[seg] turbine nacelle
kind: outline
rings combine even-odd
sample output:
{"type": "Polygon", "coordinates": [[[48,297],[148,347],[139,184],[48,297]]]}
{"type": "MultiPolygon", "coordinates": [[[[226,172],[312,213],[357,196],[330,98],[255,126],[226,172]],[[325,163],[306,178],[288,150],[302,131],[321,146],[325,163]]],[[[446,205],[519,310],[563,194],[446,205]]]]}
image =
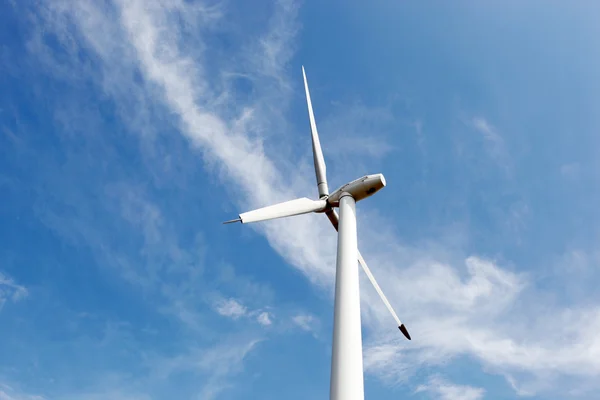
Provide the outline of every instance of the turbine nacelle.
{"type": "Polygon", "coordinates": [[[385,186],[386,182],[382,173],[377,174],[367,175],[343,185],[327,197],[327,203],[332,207],[338,207],[343,193],[349,193],[354,199],[357,202],[366,198],[374,194],[385,186]]]}

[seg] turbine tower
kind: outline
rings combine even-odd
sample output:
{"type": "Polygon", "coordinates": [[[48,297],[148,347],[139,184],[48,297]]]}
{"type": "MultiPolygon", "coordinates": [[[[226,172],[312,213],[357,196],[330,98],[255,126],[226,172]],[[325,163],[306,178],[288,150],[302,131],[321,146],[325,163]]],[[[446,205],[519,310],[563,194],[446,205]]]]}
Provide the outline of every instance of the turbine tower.
{"type": "Polygon", "coordinates": [[[238,222],[249,223],[310,213],[324,213],[338,233],[334,313],[333,343],[332,350],[330,390],[330,400],[364,400],[362,344],[358,263],[359,263],[396,322],[399,329],[407,339],[411,339],[409,333],[396,314],[375,279],[358,249],[357,240],[356,202],[371,196],[387,185],[383,174],[367,175],[341,186],[330,195],[326,175],[326,167],[318,135],[305,71],[302,67],[311,130],[313,155],[319,200],[312,200],[305,197],[277,204],[240,214],[238,219],[225,222],[230,223],[238,222]],[[339,216],[334,209],[339,208],[339,216]]]}

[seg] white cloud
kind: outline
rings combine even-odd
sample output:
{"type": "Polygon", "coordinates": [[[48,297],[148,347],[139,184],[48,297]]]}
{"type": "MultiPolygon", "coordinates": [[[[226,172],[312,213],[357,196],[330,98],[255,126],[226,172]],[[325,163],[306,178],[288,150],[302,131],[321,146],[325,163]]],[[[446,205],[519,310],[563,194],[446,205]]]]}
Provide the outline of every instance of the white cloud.
{"type": "MultiPolygon", "coordinates": [[[[48,398],[93,400],[106,399],[131,400],[143,400],[161,398],[186,398],[211,399],[219,398],[229,389],[236,386],[236,376],[244,372],[247,357],[256,350],[263,339],[254,335],[246,329],[239,332],[221,331],[204,344],[206,337],[187,338],[179,336],[171,331],[167,337],[172,338],[173,347],[165,353],[161,348],[140,346],[132,332],[140,332],[129,324],[112,324],[106,329],[100,330],[103,335],[100,341],[90,340],[89,336],[75,338],[70,344],[81,351],[81,357],[85,359],[83,371],[73,371],[66,380],[57,376],[52,386],[48,388],[48,398]],[[129,353],[136,357],[134,363],[114,364],[109,368],[99,370],[94,363],[89,363],[87,359],[101,357],[98,353],[110,358],[126,347],[129,353]],[[63,384],[71,379],[87,382],[84,387],[63,384]]],[[[35,400],[27,398],[17,400],[35,400]]]]}
{"type": "Polygon", "coordinates": [[[0,272],[0,310],[7,301],[16,302],[28,296],[28,290],[24,286],[16,284],[13,279],[12,279],[0,272]]]}
{"type": "Polygon", "coordinates": [[[271,321],[272,315],[268,312],[262,312],[258,315],[257,320],[260,324],[264,326],[268,326],[272,325],[272,319],[271,321]]]}
{"type": "Polygon", "coordinates": [[[221,392],[232,385],[230,379],[241,372],[243,368],[243,362],[246,357],[256,346],[259,342],[257,339],[237,346],[224,346],[212,349],[211,351],[202,355],[200,367],[206,371],[210,371],[210,376],[208,382],[203,388],[199,394],[199,398],[210,400],[215,398],[221,392]]]}
{"type": "MultiPolygon", "coordinates": [[[[368,343],[365,350],[365,368],[392,382],[405,380],[415,372],[415,365],[439,366],[459,355],[468,355],[478,360],[488,371],[511,377],[513,384],[527,387],[530,392],[548,390],[552,385],[529,384],[542,380],[553,382],[547,377],[590,376],[600,372],[600,363],[597,358],[600,347],[600,339],[592,333],[600,322],[600,307],[579,308],[575,310],[534,303],[542,294],[530,285],[526,277],[511,273],[491,262],[472,257],[466,260],[468,275],[461,280],[459,270],[443,265],[415,264],[383,284],[396,289],[391,296],[393,304],[410,304],[402,314],[414,339],[411,343],[399,342],[397,337],[385,335],[368,343]]],[[[386,310],[379,310],[379,319],[385,322],[386,310]]]]}
{"type": "Polygon", "coordinates": [[[312,315],[298,315],[293,317],[293,320],[295,324],[296,324],[304,330],[308,331],[312,330],[310,325],[314,318],[312,315]]]}
{"type": "Polygon", "coordinates": [[[241,317],[247,315],[247,308],[238,302],[234,299],[227,299],[217,304],[215,308],[218,313],[224,316],[230,317],[236,319],[241,317]]]}
{"type": "Polygon", "coordinates": [[[195,348],[191,349],[185,354],[172,358],[166,358],[162,357],[150,360],[151,371],[148,378],[164,380],[170,376],[187,371],[203,374],[207,378],[202,384],[198,393],[197,398],[209,400],[216,398],[219,394],[233,385],[232,378],[244,371],[244,359],[260,344],[260,339],[246,339],[225,340],[221,343],[208,349],[201,349],[195,348]]]}
{"type": "Polygon", "coordinates": [[[475,117],[471,119],[470,124],[485,140],[489,154],[498,162],[505,167],[508,165],[509,157],[503,138],[494,126],[488,122],[484,117],[475,117]]]}
{"type": "Polygon", "coordinates": [[[255,319],[261,326],[270,326],[274,322],[272,321],[273,315],[268,311],[264,311],[260,309],[254,310],[250,310],[235,299],[231,298],[229,299],[219,301],[214,304],[214,308],[219,314],[236,320],[243,317],[255,319]]]}
{"type": "Polygon", "coordinates": [[[310,332],[314,335],[316,334],[318,323],[318,319],[314,316],[310,314],[300,314],[293,317],[292,320],[296,325],[306,332],[310,332]]]}
{"type": "Polygon", "coordinates": [[[473,126],[482,134],[485,139],[494,144],[502,144],[503,142],[502,138],[486,119],[482,117],[473,117],[472,122],[473,126]]]}
{"type": "MultiPolygon", "coordinates": [[[[257,338],[241,337],[235,337],[223,335],[222,340],[211,347],[204,348],[195,346],[188,346],[185,352],[170,356],[155,354],[151,352],[145,353],[143,363],[144,373],[137,375],[132,379],[131,371],[118,372],[114,370],[108,371],[105,375],[101,375],[93,385],[88,385],[84,390],[72,389],[61,394],[59,398],[69,400],[81,399],[86,400],[114,399],[119,400],[144,400],[156,398],[157,394],[153,391],[157,383],[170,382],[172,378],[181,385],[185,381],[180,381],[181,375],[190,375],[194,377],[192,386],[186,388],[187,395],[178,397],[205,399],[210,400],[218,398],[223,392],[235,385],[235,377],[244,371],[244,362],[250,353],[256,349],[261,340],[257,338]]],[[[44,400],[41,398],[18,397],[14,400],[44,400]]],[[[178,396],[177,388],[170,388],[171,396],[178,396]]],[[[90,380],[89,376],[85,379],[90,380]]]]}
{"type": "Polygon", "coordinates": [[[435,376],[430,378],[428,383],[424,385],[420,385],[416,390],[416,392],[426,392],[431,394],[433,399],[446,400],[479,400],[483,398],[485,392],[482,388],[477,388],[465,385],[457,385],[449,382],[439,377],[435,376]]]}
{"type": "Polygon", "coordinates": [[[22,392],[9,385],[0,382],[0,400],[45,400],[43,396],[27,394],[22,392]]]}

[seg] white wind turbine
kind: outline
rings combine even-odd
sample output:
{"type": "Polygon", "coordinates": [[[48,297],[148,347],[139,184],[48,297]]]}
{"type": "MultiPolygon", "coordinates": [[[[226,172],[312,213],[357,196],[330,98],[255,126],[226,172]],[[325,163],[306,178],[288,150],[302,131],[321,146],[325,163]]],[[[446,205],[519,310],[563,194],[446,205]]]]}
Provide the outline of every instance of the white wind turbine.
{"type": "Polygon", "coordinates": [[[249,223],[315,212],[325,214],[338,232],[332,359],[331,367],[330,400],[364,400],[362,345],[358,268],[357,259],[367,276],[396,322],[398,327],[407,339],[411,339],[409,333],[396,314],[376,281],[357,247],[357,227],[355,209],[355,203],[372,195],[384,187],[386,183],[383,174],[367,175],[346,184],[329,194],[326,176],[326,168],[317,130],[304,67],[302,67],[312,136],[313,157],[319,195],[319,200],[312,200],[305,197],[277,204],[240,214],[238,219],[225,222],[230,223],[238,222],[249,223]],[[333,208],[340,208],[339,216],[333,208]]]}

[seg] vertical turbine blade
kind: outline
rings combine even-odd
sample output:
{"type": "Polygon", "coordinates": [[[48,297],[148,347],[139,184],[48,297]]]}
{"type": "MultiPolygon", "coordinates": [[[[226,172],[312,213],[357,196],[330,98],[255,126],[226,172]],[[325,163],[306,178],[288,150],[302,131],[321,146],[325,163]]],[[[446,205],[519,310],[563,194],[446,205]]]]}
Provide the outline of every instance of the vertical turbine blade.
{"type": "Polygon", "coordinates": [[[326,176],[326,167],[316,125],[307,81],[306,74],[303,65],[302,68],[307,102],[312,138],[312,142],[314,163],[319,195],[320,199],[330,194],[329,193],[326,176]]]}

